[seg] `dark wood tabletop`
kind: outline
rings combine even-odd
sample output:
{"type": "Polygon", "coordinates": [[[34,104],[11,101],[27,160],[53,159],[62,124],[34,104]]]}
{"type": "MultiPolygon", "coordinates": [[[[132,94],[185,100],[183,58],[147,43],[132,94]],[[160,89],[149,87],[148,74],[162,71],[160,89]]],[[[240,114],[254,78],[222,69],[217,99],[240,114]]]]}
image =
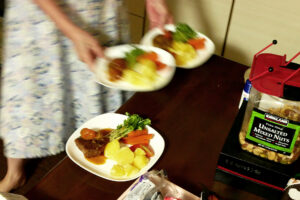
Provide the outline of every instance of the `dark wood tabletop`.
{"type": "MultiPolygon", "coordinates": [[[[225,199],[264,199],[250,193],[233,188],[225,184],[214,181],[214,176],[219,154],[236,116],[238,112],[238,105],[244,84],[244,72],[248,67],[214,55],[210,60],[203,65],[193,69],[177,69],[174,78],[167,87],[153,92],[137,93],[122,106],[118,109],[117,113],[136,113],[152,120],[152,127],[162,135],[166,143],[164,152],[152,169],[163,169],[167,171],[169,180],[198,196],[204,187],[212,189],[225,199]]],[[[66,157],[55,167],[30,191],[25,195],[30,199],[103,199],[107,200],[116,199],[131,185],[133,181],[125,182],[114,182],[101,178],[90,173],[78,166],[66,157]]]]}

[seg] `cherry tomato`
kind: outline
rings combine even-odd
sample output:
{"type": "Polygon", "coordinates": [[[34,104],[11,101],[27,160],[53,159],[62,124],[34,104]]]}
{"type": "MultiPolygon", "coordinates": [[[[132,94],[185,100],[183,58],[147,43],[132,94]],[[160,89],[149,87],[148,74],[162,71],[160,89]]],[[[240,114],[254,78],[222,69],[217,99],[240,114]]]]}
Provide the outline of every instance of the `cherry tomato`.
{"type": "Polygon", "coordinates": [[[86,140],[91,140],[95,138],[97,134],[97,132],[91,129],[85,128],[83,128],[80,132],[82,138],[86,140]]]}

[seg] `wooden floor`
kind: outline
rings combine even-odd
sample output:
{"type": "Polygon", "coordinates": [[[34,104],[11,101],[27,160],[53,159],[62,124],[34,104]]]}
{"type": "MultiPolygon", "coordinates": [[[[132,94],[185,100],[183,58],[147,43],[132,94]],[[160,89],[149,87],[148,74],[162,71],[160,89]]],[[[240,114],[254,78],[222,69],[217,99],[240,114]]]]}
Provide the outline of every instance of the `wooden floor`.
{"type": "MultiPolygon", "coordinates": [[[[66,152],[63,152],[55,156],[50,156],[45,158],[33,159],[28,160],[28,161],[25,168],[27,176],[27,180],[26,184],[23,187],[11,192],[24,195],[27,192],[37,184],[41,178],[45,176],[56,164],[66,156],[66,152]]],[[[0,178],[1,180],[4,176],[6,171],[6,160],[3,154],[3,144],[1,140],[0,141],[0,178]]]]}

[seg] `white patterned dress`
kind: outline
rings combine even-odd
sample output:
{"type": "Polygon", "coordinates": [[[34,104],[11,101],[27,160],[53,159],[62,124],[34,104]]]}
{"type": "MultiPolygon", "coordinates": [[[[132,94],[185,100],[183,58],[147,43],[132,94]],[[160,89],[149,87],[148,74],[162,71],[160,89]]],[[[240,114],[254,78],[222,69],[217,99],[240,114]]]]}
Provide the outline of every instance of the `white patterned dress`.
{"type": "MultiPolygon", "coordinates": [[[[101,86],[94,81],[93,76],[85,64],[79,61],[71,41],[62,35],[51,20],[30,0],[7,0],[4,27],[5,32],[4,45],[4,57],[1,78],[1,130],[0,135],[4,143],[4,151],[6,156],[12,158],[32,158],[56,154],[64,150],[65,141],[75,129],[89,119],[104,112],[111,112],[117,109],[131,94],[101,86]]],[[[101,44],[112,45],[128,40],[128,30],[121,0],[55,0],[72,21],[99,39],[101,44]]]]}

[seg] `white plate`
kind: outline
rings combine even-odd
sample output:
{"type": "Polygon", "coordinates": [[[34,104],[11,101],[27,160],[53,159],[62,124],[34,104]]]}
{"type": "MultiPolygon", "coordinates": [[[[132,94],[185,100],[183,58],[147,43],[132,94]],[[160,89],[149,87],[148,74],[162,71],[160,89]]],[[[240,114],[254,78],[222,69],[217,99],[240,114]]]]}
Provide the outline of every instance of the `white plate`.
{"type": "MultiPolygon", "coordinates": [[[[134,85],[125,81],[121,80],[114,82],[110,81],[109,78],[108,68],[109,60],[102,58],[98,59],[96,64],[95,77],[97,82],[107,87],[113,88],[130,91],[151,91],[158,90],[162,88],[168,84],[172,79],[176,69],[175,67],[176,63],[175,60],[171,54],[159,48],[149,46],[137,45],[133,45],[147,52],[151,51],[156,52],[159,58],[159,61],[167,65],[167,67],[161,70],[157,71],[159,76],[156,80],[152,85],[144,86],[134,85]]],[[[131,45],[127,44],[125,45],[121,45],[108,48],[104,52],[105,57],[109,59],[120,58],[125,58],[125,53],[131,51],[134,47],[131,45]]]]}
{"type": "MultiPolygon", "coordinates": [[[[198,36],[198,37],[207,39],[205,41],[205,48],[197,50],[197,55],[198,55],[195,59],[191,60],[187,63],[186,64],[181,66],[177,66],[177,67],[186,68],[193,68],[201,66],[204,63],[213,55],[215,50],[215,46],[213,42],[206,36],[203,34],[199,32],[196,32],[198,36]]],[[[153,39],[158,35],[163,34],[163,30],[162,30],[158,28],[154,28],[146,33],[143,37],[141,41],[141,44],[144,45],[153,46],[153,39]]],[[[165,30],[175,32],[176,27],[172,24],[169,24],[165,26],[165,30]]]]}
{"type": "Polygon", "coordinates": [[[71,135],[66,144],[66,152],[69,158],[75,163],[84,169],[98,176],[109,180],[116,181],[129,181],[135,179],[148,171],[157,161],[162,154],[165,146],[164,140],[160,134],[155,130],[149,126],[146,126],[149,133],[154,134],[154,137],[150,140],[150,144],[154,151],[154,156],[150,158],[150,162],[135,175],[131,177],[125,178],[118,178],[110,176],[110,171],[112,167],[116,162],[112,160],[107,159],[105,164],[101,165],[97,165],[90,162],[85,158],[83,154],[76,145],[75,140],[76,138],[80,137],[80,131],[82,128],[99,129],[111,128],[114,129],[120,124],[123,124],[123,121],[128,117],[125,115],[113,113],[107,113],[98,116],[91,119],[85,123],[80,127],[71,135]]]}

